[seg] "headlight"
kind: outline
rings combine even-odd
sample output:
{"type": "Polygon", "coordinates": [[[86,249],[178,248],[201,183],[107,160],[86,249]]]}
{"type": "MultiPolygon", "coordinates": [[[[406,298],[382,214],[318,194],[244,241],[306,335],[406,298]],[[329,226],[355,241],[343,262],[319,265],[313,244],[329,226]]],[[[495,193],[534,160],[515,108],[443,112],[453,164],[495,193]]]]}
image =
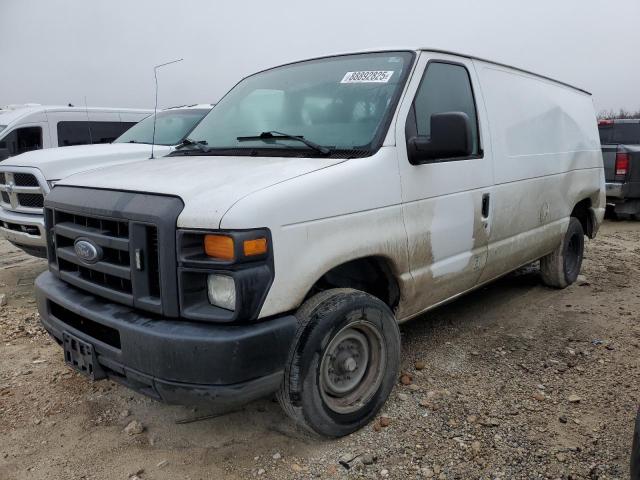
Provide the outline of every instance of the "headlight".
{"type": "Polygon", "coordinates": [[[242,230],[224,230],[210,231],[194,229],[178,229],[176,239],[178,258],[178,277],[179,297],[181,317],[190,320],[221,323],[252,322],[257,320],[274,278],[272,242],[270,232],[266,227],[242,230]]]}
{"type": "Polygon", "coordinates": [[[210,274],[207,279],[208,295],[209,302],[213,305],[232,311],[235,310],[236,304],[236,294],[235,283],[232,277],[226,275],[210,274]]]}
{"type": "Polygon", "coordinates": [[[49,186],[50,189],[52,189],[56,184],[60,180],[48,180],[47,182],[49,186]]]}

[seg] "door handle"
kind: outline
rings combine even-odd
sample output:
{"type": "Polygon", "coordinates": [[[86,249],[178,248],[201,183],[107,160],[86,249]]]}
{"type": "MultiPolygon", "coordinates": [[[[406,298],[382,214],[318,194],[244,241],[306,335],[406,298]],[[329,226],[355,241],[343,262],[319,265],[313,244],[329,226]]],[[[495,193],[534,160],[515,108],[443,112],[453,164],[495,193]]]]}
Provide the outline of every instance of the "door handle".
{"type": "Polygon", "coordinates": [[[482,197],[482,218],[486,220],[489,216],[490,208],[490,194],[488,193],[484,193],[482,197]]]}

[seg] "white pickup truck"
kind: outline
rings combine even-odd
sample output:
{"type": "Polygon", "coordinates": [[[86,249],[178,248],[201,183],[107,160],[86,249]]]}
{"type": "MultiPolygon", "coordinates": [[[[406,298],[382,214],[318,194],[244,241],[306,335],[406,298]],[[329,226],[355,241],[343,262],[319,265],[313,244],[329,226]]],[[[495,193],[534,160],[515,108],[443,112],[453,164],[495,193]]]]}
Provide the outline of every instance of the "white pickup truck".
{"type": "MultiPolygon", "coordinates": [[[[46,241],[44,230],[43,201],[54,183],[72,174],[101,167],[142,160],[150,157],[154,123],[152,114],[146,118],[126,131],[111,144],[74,146],[33,151],[13,157],[0,163],[0,235],[29,254],[46,258],[46,241]]],[[[213,105],[195,105],[166,109],[157,113],[154,156],[164,156],[172,151],[210,110],[213,105]]]]}
{"type": "Polygon", "coordinates": [[[235,404],[276,392],[285,411],[304,427],[326,436],[342,436],[362,427],[376,415],[398,380],[401,347],[398,325],[539,258],[543,282],[559,289],[574,283],[581,267],[585,237],[595,236],[605,211],[604,173],[596,120],[590,94],[575,87],[515,68],[469,56],[430,50],[397,50],[340,55],[292,63],[252,75],[239,82],[189,135],[196,142],[158,161],[132,163],[75,175],[57,184],[45,201],[49,270],[35,280],[38,307],[44,327],[62,345],[66,363],[94,379],[109,377],[145,394],[169,402],[235,404]]]}

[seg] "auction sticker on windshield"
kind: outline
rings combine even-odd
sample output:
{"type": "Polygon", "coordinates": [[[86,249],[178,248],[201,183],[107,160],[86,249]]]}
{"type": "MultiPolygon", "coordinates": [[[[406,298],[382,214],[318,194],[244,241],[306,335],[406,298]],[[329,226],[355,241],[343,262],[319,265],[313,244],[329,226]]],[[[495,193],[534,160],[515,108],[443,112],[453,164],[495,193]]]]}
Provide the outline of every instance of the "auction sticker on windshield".
{"type": "Polygon", "coordinates": [[[354,72],[347,72],[341,81],[341,83],[387,83],[391,77],[394,71],[356,71],[354,72]]]}

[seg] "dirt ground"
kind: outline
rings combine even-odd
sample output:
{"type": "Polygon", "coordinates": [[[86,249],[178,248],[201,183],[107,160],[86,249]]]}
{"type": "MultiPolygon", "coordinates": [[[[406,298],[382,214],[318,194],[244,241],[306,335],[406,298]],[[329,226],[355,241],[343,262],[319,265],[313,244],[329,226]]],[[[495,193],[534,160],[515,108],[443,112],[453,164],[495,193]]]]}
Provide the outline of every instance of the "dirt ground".
{"type": "Polygon", "coordinates": [[[518,272],[402,327],[404,384],[399,382],[381,416],[372,424],[345,439],[328,441],[303,434],[285,417],[273,399],[265,399],[214,418],[202,419],[214,411],[159,404],[108,381],[93,383],[64,367],[61,349],[41,330],[32,294],[34,277],[46,268],[46,262],[28,257],[4,242],[0,243],[0,294],[5,294],[7,304],[0,307],[0,479],[132,479],[355,478],[538,479],[625,479],[629,477],[628,462],[633,422],[640,392],[640,222],[606,222],[597,240],[589,242],[580,282],[562,291],[541,286],[535,266],[518,272]],[[132,421],[141,422],[143,433],[129,434],[123,430],[132,421]]]}

